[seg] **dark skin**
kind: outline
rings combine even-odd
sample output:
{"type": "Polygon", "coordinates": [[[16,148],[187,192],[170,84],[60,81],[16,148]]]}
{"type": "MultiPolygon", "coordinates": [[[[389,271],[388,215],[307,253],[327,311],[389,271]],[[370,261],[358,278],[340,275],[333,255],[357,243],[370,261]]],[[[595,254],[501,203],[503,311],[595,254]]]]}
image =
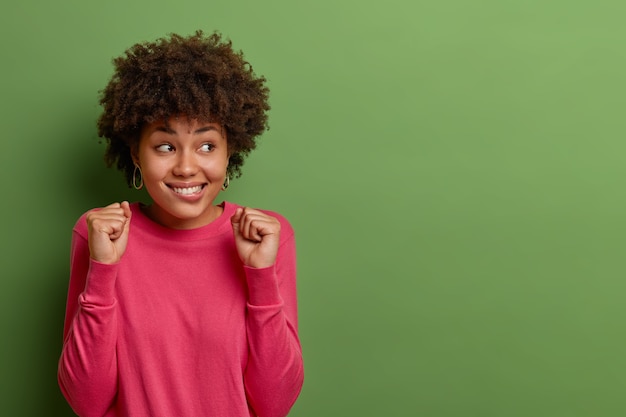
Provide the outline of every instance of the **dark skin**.
{"type": "MultiPolygon", "coordinates": [[[[226,176],[239,177],[245,156],[256,147],[256,138],[267,129],[268,91],[264,77],[256,75],[241,53],[234,51],[231,44],[216,33],[207,36],[200,31],[186,38],[175,34],[152,42],[138,43],[114,60],[115,72],[109,83],[102,91],[100,101],[103,111],[98,121],[98,134],[108,140],[105,161],[123,171],[130,187],[136,165],[143,171],[146,187],[154,202],[145,212],[153,220],[167,227],[180,228],[199,227],[215,219],[220,213],[214,201],[226,176]],[[185,175],[180,168],[181,161],[162,164],[171,157],[168,147],[167,158],[153,158],[146,146],[143,152],[144,131],[155,123],[170,121],[175,124],[186,120],[218,125],[227,148],[219,147],[218,168],[209,164],[209,154],[215,160],[215,153],[207,153],[178,128],[174,155],[197,155],[186,159],[185,175]],[[173,196],[166,193],[182,187],[188,190],[173,196]]],[[[244,264],[254,267],[267,267],[275,262],[281,224],[275,219],[251,208],[237,210],[231,221],[239,254],[244,264]]],[[[93,259],[103,263],[118,263],[125,250],[132,217],[128,202],[117,202],[91,212],[87,215],[90,254],[93,259]]]]}
{"type": "MultiPolygon", "coordinates": [[[[231,223],[239,256],[244,265],[255,268],[264,268],[269,267],[275,263],[280,237],[280,224],[277,219],[259,211],[247,207],[238,209],[231,219],[231,223]]],[[[113,203],[103,208],[91,211],[87,216],[90,257],[97,262],[108,264],[113,264],[119,262],[126,248],[132,215],[127,200],[120,203],[113,203]]]]}
{"type": "Polygon", "coordinates": [[[230,158],[228,172],[230,178],[239,177],[245,157],[256,147],[256,138],[268,129],[267,119],[269,91],[264,77],[256,75],[241,53],[234,51],[230,42],[225,40],[217,33],[206,36],[199,30],[193,35],[186,37],[174,35],[151,42],[137,44],[127,50],[124,55],[114,60],[115,72],[107,86],[102,90],[100,100],[103,110],[98,122],[98,133],[108,141],[105,160],[109,166],[115,166],[124,172],[127,182],[131,187],[134,164],[131,152],[137,146],[143,126],[159,120],[164,120],[181,115],[194,119],[207,120],[221,124],[227,134],[230,158]]]}
{"type": "MultiPolygon", "coordinates": [[[[167,122],[155,122],[144,129],[134,160],[141,168],[145,185],[154,202],[145,212],[148,216],[165,227],[184,228],[202,227],[215,219],[222,211],[213,203],[219,192],[229,160],[226,138],[222,136],[220,126],[214,123],[181,118],[167,122]]],[[[238,209],[230,219],[240,260],[248,267],[263,268],[273,265],[276,259],[280,237],[280,224],[277,219],[262,212],[247,207],[238,209]]],[[[119,262],[126,248],[132,215],[128,202],[124,201],[91,211],[87,216],[90,257],[101,263],[111,264],[119,262]]]]}

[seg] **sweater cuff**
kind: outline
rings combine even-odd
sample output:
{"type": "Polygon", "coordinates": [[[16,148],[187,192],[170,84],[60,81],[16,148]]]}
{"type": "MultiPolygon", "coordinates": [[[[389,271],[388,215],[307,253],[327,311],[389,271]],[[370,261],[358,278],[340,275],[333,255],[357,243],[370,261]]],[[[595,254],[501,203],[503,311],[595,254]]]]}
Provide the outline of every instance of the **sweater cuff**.
{"type": "Polygon", "coordinates": [[[118,268],[118,264],[103,264],[90,258],[89,267],[84,293],[84,301],[91,304],[102,305],[112,305],[115,301],[114,292],[118,268]]]}
{"type": "Polygon", "coordinates": [[[244,266],[244,269],[246,274],[248,289],[248,301],[250,305],[257,306],[269,306],[282,304],[282,300],[279,293],[275,268],[275,266],[271,266],[266,268],[255,268],[244,266]]]}

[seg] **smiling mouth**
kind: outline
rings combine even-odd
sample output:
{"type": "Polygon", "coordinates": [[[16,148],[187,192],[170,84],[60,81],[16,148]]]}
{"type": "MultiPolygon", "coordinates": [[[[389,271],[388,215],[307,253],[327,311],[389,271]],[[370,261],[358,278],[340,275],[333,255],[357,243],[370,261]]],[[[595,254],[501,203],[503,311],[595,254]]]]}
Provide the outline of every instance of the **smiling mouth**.
{"type": "Polygon", "coordinates": [[[175,193],[183,195],[190,195],[198,193],[202,190],[204,186],[202,185],[197,185],[199,186],[189,187],[170,187],[175,193]]]}

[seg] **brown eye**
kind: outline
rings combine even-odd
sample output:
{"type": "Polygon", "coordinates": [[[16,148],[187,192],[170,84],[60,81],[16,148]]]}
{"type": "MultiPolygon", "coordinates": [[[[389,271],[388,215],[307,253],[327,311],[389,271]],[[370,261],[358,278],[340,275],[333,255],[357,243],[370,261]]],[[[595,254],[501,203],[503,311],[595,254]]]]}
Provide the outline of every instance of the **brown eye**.
{"type": "Polygon", "coordinates": [[[214,149],[214,145],[210,143],[205,143],[201,145],[200,150],[204,152],[209,152],[213,150],[214,149]]]}
{"type": "Polygon", "coordinates": [[[156,147],[156,150],[160,152],[166,153],[171,152],[175,149],[174,148],[172,145],[168,144],[161,144],[156,147]]]}

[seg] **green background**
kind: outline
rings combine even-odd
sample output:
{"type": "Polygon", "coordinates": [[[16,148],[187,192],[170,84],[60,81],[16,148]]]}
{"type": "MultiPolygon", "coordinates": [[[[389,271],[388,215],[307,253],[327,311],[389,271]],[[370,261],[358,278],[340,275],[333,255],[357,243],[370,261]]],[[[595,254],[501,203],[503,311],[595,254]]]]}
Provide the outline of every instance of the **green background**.
{"type": "Polygon", "coordinates": [[[94,2],[73,0],[41,1],[6,1],[0,13],[0,90],[2,202],[1,207],[1,414],[8,416],[72,416],[56,385],[56,361],[60,353],[71,227],[82,211],[114,201],[146,198],[125,186],[120,172],[105,168],[95,126],[98,93],[112,73],[111,59],[136,42],[174,33],[221,30],[269,82],[272,107],[269,130],[223,198],[240,203],[279,211],[293,221],[298,237],[300,326],[306,366],[305,387],[290,416],[591,417],[626,415],[624,215],[625,207],[626,2],[620,1],[391,0],[382,2],[319,0],[314,2],[272,1],[117,0],[94,2]]]}

